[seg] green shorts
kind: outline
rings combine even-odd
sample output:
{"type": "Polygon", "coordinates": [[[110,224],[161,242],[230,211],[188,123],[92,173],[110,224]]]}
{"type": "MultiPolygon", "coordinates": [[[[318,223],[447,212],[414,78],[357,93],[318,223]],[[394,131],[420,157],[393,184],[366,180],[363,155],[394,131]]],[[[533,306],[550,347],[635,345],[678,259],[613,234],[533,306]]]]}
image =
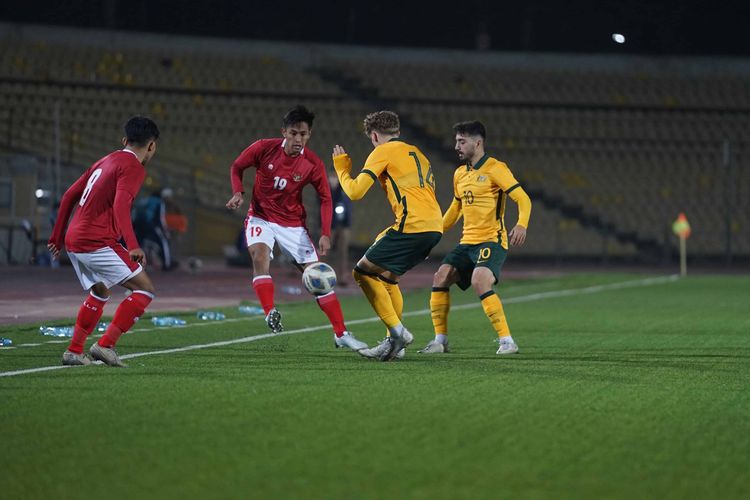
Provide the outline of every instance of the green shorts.
{"type": "Polygon", "coordinates": [[[366,251],[365,256],[369,261],[376,265],[400,276],[427,258],[430,252],[437,244],[442,236],[439,232],[405,233],[400,233],[390,228],[384,236],[379,239],[366,251]]]}
{"type": "Polygon", "coordinates": [[[490,242],[475,244],[459,244],[443,259],[442,263],[447,264],[455,268],[459,274],[459,280],[457,284],[463,291],[471,286],[471,279],[473,271],[477,267],[486,267],[492,272],[495,278],[495,284],[499,280],[501,268],[507,256],[507,250],[502,247],[500,243],[490,242]]]}

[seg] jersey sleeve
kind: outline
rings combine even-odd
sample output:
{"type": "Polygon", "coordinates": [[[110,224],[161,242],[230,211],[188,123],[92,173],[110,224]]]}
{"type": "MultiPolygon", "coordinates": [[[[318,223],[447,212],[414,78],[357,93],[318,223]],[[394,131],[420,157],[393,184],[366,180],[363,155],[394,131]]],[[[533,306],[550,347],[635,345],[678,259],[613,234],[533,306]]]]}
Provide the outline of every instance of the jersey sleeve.
{"type": "Polygon", "coordinates": [[[139,164],[138,166],[122,167],[120,174],[117,179],[116,190],[113,205],[113,212],[116,225],[127,246],[129,251],[140,247],[136,237],[132,226],[131,215],[131,210],[132,204],[145,178],[145,169],[139,164]]]}
{"type": "Polygon", "coordinates": [[[48,242],[55,245],[59,249],[61,249],[64,241],[64,233],[75,204],[78,203],[84,191],[89,178],[94,168],[93,165],[83,173],[66,191],[61,200],[53,230],[48,242]]]}
{"type": "Polygon", "coordinates": [[[315,163],[316,166],[312,180],[312,183],[317,192],[320,203],[321,234],[325,236],[330,236],[331,232],[331,225],[333,209],[332,197],[326,173],[325,166],[319,158],[315,163]]]}
{"type": "Polygon", "coordinates": [[[461,195],[458,191],[458,174],[459,170],[458,169],[454,171],[453,180],[453,194],[455,199],[461,199],[461,195]]]}
{"type": "Polygon", "coordinates": [[[368,172],[372,174],[374,178],[380,177],[385,171],[389,163],[387,155],[384,148],[380,147],[376,147],[368,157],[362,170],[362,172],[366,173],[368,172]]]}
{"type": "Polygon", "coordinates": [[[455,197],[447,210],[443,216],[443,233],[447,232],[458,221],[462,215],[462,203],[460,198],[455,197]]]}
{"type": "Polygon", "coordinates": [[[265,149],[266,144],[264,140],[258,140],[245,149],[234,161],[230,168],[230,179],[233,193],[241,192],[244,193],[244,189],[242,183],[244,170],[251,167],[257,167],[261,156],[265,149]]]}
{"type": "Polygon", "coordinates": [[[495,173],[494,179],[499,186],[518,206],[518,219],[517,224],[528,228],[531,210],[531,199],[523,189],[520,184],[515,178],[509,168],[505,164],[501,164],[495,173]]]}
{"type": "Polygon", "coordinates": [[[363,169],[355,179],[351,177],[352,162],[349,154],[341,154],[333,157],[334,168],[337,174],[342,189],[351,200],[358,200],[362,198],[370,188],[377,180],[377,175],[370,171],[363,169]]]}

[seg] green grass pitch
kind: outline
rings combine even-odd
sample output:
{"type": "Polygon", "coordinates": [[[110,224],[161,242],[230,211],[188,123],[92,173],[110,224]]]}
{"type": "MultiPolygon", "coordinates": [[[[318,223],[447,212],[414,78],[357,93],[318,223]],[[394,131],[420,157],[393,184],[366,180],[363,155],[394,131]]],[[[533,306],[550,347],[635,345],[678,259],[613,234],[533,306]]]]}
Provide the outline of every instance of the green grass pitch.
{"type": "MultiPolygon", "coordinates": [[[[382,364],[333,348],[332,337],[322,313],[312,301],[281,305],[286,331],[307,330],[263,339],[131,358],[129,370],[93,366],[0,377],[0,498],[353,498],[471,499],[522,498],[750,498],[750,277],[700,276],[621,287],[586,288],[644,278],[625,274],[585,274],[565,277],[504,282],[499,288],[520,354],[509,358],[496,357],[492,331],[473,293],[454,291],[450,324],[452,354],[428,356],[415,354],[432,336],[427,289],[406,295],[406,323],[417,339],[403,361],[382,364]]],[[[200,326],[192,314],[186,328],[155,329],[146,319],[120,341],[121,354],[136,354],[234,340],[267,332],[260,317],[200,326]]],[[[45,344],[0,351],[0,373],[57,365],[65,344],[45,344]]],[[[371,344],[384,336],[382,324],[371,320],[373,313],[361,295],[342,299],[347,319],[358,337],[371,344]]],[[[18,344],[47,341],[32,326],[0,328],[0,334],[18,344]]],[[[229,318],[241,318],[234,309],[227,309],[229,318]]]]}

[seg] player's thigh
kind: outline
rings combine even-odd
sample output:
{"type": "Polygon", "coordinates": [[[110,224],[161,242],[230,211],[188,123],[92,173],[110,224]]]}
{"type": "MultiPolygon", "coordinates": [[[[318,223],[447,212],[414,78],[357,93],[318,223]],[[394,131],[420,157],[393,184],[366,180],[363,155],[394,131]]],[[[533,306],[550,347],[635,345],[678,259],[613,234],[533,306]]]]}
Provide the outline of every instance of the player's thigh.
{"type": "Polygon", "coordinates": [[[442,265],[446,265],[453,268],[454,283],[458,285],[463,290],[468,289],[471,285],[471,279],[475,264],[471,256],[470,249],[470,245],[459,244],[450,251],[442,260],[442,265]]]}
{"type": "Polygon", "coordinates": [[[402,275],[429,256],[430,251],[436,246],[442,235],[437,232],[411,233],[402,233],[389,229],[384,236],[376,241],[365,253],[365,258],[373,264],[398,276],[402,275]]]}
{"type": "Polygon", "coordinates": [[[111,245],[92,252],[80,253],[74,253],[71,261],[75,260],[74,266],[84,289],[90,289],[95,283],[101,283],[108,289],[131,279],[143,271],[141,264],[133,262],[127,250],[119,244],[111,245]]]}
{"type": "Polygon", "coordinates": [[[273,258],[272,251],[276,239],[273,225],[266,220],[251,216],[246,219],[245,224],[245,230],[246,244],[249,249],[255,245],[262,244],[269,248],[270,256],[271,260],[273,258]]]}
{"type": "Polygon", "coordinates": [[[145,291],[154,294],[155,290],[153,283],[145,270],[144,270],[139,273],[128,280],[122,283],[122,286],[132,291],[145,291]]]}
{"type": "Polygon", "coordinates": [[[507,256],[507,252],[500,243],[488,242],[472,246],[470,253],[471,257],[475,264],[475,269],[472,278],[472,284],[476,281],[477,285],[485,286],[488,281],[490,287],[499,281],[501,270],[507,256]],[[481,269],[486,270],[479,273],[476,271],[481,269]]]}
{"type": "Polygon", "coordinates": [[[442,263],[433,277],[433,287],[446,288],[458,282],[460,275],[457,269],[451,265],[442,263]]]}
{"type": "Polygon", "coordinates": [[[296,264],[303,266],[320,260],[310,235],[305,227],[285,227],[274,224],[274,233],[276,237],[276,241],[284,252],[291,256],[296,264]]]}

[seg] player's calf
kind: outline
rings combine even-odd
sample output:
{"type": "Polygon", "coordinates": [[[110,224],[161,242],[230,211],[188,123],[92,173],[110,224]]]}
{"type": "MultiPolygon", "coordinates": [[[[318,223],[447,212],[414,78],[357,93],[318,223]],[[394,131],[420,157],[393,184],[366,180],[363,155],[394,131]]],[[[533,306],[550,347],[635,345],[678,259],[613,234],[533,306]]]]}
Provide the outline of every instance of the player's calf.
{"type": "Polygon", "coordinates": [[[128,331],[143,314],[146,308],[151,302],[154,297],[153,294],[144,290],[136,290],[122,302],[116,311],[111,323],[98,343],[100,347],[109,348],[114,347],[122,334],[128,331]]]}

